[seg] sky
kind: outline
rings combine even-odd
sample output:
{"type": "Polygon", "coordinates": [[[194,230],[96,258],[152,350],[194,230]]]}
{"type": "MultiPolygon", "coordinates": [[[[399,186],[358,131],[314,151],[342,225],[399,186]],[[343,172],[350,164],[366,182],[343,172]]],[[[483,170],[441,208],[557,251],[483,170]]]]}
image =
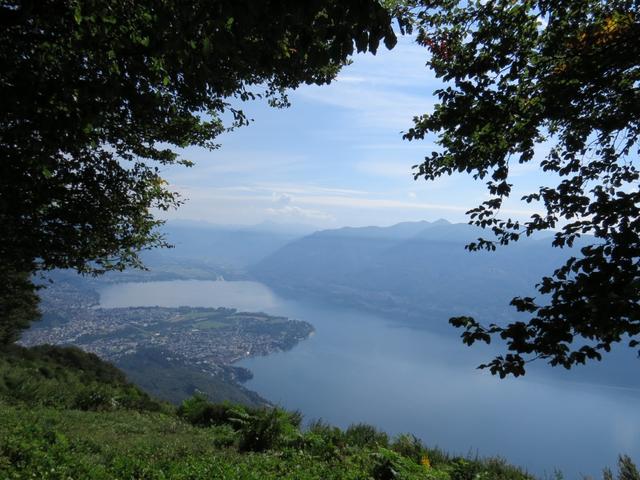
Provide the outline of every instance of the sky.
{"type": "MultiPolygon", "coordinates": [[[[260,102],[248,103],[242,107],[253,121],[250,125],[218,137],[221,148],[213,151],[191,148],[182,151],[183,156],[195,162],[195,167],[171,166],[161,173],[187,201],[180,209],[162,215],[168,219],[192,220],[229,225],[247,225],[269,222],[306,225],[322,228],[373,225],[385,226],[405,221],[436,220],[442,218],[456,222],[466,221],[465,212],[487,198],[485,184],[463,174],[442,178],[434,182],[413,179],[411,168],[437,147],[434,138],[411,142],[402,139],[402,132],[412,127],[412,117],[432,111],[435,101],[433,92],[443,85],[426,66],[427,50],[414,43],[411,37],[401,37],[397,46],[391,51],[381,49],[377,55],[363,54],[355,56],[351,65],[345,67],[332,84],[323,86],[303,86],[288,95],[293,106],[285,109],[273,109],[260,102]]],[[[513,197],[502,210],[506,216],[522,219],[530,216],[535,207],[516,200],[540,185],[543,180],[534,165],[519,165],[510,172],[515,185],[513,197]]]]}

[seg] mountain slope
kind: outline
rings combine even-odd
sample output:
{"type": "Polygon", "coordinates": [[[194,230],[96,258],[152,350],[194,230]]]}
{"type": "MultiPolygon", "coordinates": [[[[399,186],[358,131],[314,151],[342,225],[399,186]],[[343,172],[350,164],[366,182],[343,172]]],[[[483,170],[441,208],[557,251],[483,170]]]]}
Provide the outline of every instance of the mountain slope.
{"type": "Polygon", "coordinates": [[[149,258],[157,257],[167,259],[195,259],[201,262],[205,261],[235,268],[243,268],[264,258],[290,242],[302,236],[299,230],[288,228],[279,229],[262,225],[251,227],[227,227],[211,225],[203,223],[193,223],[169,222],[163,228],[167,241],[173,245],[172,249],[153,252],[149,258]]]}
{"type": "Polygon", "coordinates": [[[452,224],[439,220],[433,223],[421,222],[384,228],[357,228],[322,231],[290,243],[252,267],[251,272],[255,277],[282,292],[305,296],[310,295],[332,302],[354,305],[394,315],[404,320],[431,317],[443,318],[459,314],[474,314],[494,321],[512,314],[507,305],[513,296],[534,294],[533,286],[542,276],[552,273],[571,252],[552,248],[546,239],[526,239],[493,252],[469,252],[463,247],[488,232],[465,224],[452,224]]]}

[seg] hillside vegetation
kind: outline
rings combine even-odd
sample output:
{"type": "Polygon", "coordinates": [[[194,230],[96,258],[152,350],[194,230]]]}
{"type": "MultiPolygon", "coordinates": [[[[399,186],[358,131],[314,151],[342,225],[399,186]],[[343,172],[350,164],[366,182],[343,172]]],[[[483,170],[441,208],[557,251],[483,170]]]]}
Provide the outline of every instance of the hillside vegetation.
{"type": "MultiPolygon", "coordinates": [[[[401,435],[392,439],[368,424],[354,424],[344,431],[317,420],[303,429],[301,415],[276,408],[255,408],[229,404],[212,404],[203,396],[195,396],[183,402],[179,408],[154,400],[127,380],[120,371],[93,355],[74,348],[44,346],[32,348],[13,347],[0,355],[0,479],[15,479],[164,479],[360,479],[391,480],[395,479],[454,480],[494,479],[499,480],[530,480],[534,477],[500,459],[488,459],[453,457],[437,449],[426,447],[412,435],[401,435]]],[[[620,460],[620,480],[640,480],[634,464],[625,457],[620,460]]],[[[609,471],[604,478],[614,478],[609,471]]]]}
{"type": "Polygon", "coordinates": [[[461,479],[484,478],[524,480],[532,477],[498,459],[451,458],[439,450],[425,448],[416,438],[406,435],[390,440],[387,435],[368,425],[353,425],[344,431],[317,421],[305,429],[301,429],[301,415],[277,409],[261,409],[229,404],[212,404],[200,395],[186,401],[178,408],[156,401],[127,381],[120,371],[95,356],[76,349],[45,346],[29,349],[14,347],[0,357],[0,478],[77,479],[205,479],[287,479],[461,479]]]}

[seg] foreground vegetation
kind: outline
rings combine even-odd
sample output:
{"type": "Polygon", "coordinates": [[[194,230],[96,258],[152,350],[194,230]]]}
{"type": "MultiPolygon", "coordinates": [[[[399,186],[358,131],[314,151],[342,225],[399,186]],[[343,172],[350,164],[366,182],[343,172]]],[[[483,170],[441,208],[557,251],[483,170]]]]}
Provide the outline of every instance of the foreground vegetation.
{"type": "MultiPolygon", "coordinates": [[[[75,348],[41,347],[30,349],[14,347],[0,357],[0,479],[23,479],[197,479],[420,479],[467,480],[478,479],[525,480],[533,477],[500,459],[487,459],[452,457],[437,449],[426,448],[414,436],[402,435],[393,439],[369,425],[356,424],[343,431],[317,420],[302,430],[301,415],[281,410],[209,403],[204,396],[195,396],[178,407],[156,401],[128,382],[117,369],[75,348]]],[[[630,462],[626,474],[638,474],[630,462]]],[[[619,478],[627,480],[640,478],[621,474],[619,478]]]]}

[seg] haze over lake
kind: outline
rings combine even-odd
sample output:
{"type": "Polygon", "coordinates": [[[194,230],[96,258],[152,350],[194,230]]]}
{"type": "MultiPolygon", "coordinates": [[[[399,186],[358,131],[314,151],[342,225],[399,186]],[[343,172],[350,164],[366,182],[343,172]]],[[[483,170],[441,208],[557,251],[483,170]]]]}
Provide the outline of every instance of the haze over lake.
{"type": "Polygon", "coordinates": [[[371,423],[391,433],[411,432],[427,443],[460,454],[501,455],[541,476],[551,475],[555,467],[561,469],[567,479],[580,478],[579,474],[600,475],[601,468],[614,465],[619,452],[640,457],[640,413],[637,408],[640,395],[635,390],[556,380],[539,373],[516,379],[500,380],[475,369],[491,352],[466,347],[454,337],[444,337],[425,330],[400,327],[389,319],[358,311],[281,298],[263,284],[255,282],[168,281],[109,285],[101,290],[101,307],[148,306],[221,306],[280,315],[311,322],[317,333],[290,351],[239,362],[254,373],[254,378],[245,385],[273,402],[302,411],[307,420],[320,418],[343,427],[355,422],[371,423]]]}

